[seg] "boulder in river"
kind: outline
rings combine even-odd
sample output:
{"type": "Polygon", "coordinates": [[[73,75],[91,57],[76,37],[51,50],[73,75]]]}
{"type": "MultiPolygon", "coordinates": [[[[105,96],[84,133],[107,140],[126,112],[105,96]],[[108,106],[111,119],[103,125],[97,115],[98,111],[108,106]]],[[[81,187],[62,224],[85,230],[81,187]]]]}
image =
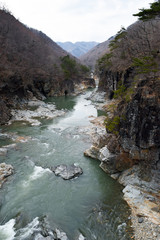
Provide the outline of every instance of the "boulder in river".
{"type": "Polygon", "coordinates": [[[66,233],[62,230],[58,228],[54,223],[53,225],[55,226],[51,227],[47,216],[37,217],[35,218],[25,226],[23,224],[23,217],[20,213],[16,218],[15,220],[9,220],[13,222],[14,232],[15,239],[19,239],[38,240],[69,240],[66,233]],[[23,225],[23,228],[20,227],[23,225]],[[18,230],[15,229],[19,228],[18,229],[18,230]]]}
{"type": "Polygon", "coordinates": [[[2,185],[4,182],[5,182],[7,177],[13,174],[13,167],[10,165],[5,164],[7,163],[1,163],[0,166],[0,189],[2,185]]]}
{"type": "Polygon", "coordinates": [[[63,232],[56,228],[54,232],[55,236],[56,237],[53,239],[57,240],[55,239],[62,240],[68,240],[68,238],[65,232],[63,232]]]}
{"type": "Polygon", "coordinates": [[[81,233],[78,238],[78,240],[86,240],[86,239],[81,233]]]}
{"type": "Polygon", "coordinates": [[[58,165],[54,167],[51,167],[51,169],[55,174],[56,176],[60,176],[65,180],[67,180],[77,177],[83,173],[83,171],[81,167],[77,166],[75,165],[77,164],[73,164],[68,166],[65,164],[60,164],[62,165],[58,165]]]}
{"type": "Polygon", "coordinates": [[[50,234],[52,235],[45,236],[41,235],[41,233],[38,233],[38,236],[37,234],[35,240],[68,240],[68,238],[65,232],[63,232],[56,228],[53,232],[53,236],[51,231],[49,234],[50,234]]]}

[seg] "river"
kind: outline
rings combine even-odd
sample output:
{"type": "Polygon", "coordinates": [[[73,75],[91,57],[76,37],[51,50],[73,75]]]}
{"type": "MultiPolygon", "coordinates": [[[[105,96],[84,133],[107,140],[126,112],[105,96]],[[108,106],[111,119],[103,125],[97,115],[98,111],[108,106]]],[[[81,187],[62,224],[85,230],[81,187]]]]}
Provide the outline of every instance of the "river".
{"type": "MultiPolygon", "coordinates": [[[[36,235],[38,231],[37,225],[41,218],[47,217],[47,222],[51,228],[57,227],[65,232],[70,240],[76,240],[80,233],[88,240],[124,240],[131,239],[131,230],[129,217],[130,210],[123,198],[121,185],[111,178],[99,168],[99,162],[95,160],[85,157],[82,153],[91,145],[89,137],[80,130],[91,124],[89,116],[97,116],[97,111],[92,102],[86,99],[92,92],[89,91],[76,97],[71,96],[50,98],[48,101],[54,103],[58,109],[66,109],[67,113],[63,116],[50,120],[41,120],[42,125],[38,126],[25,125],[21,122],[15,122],[8,126],[1,128],[1,133],[15,133],[21,136],[32,137],[26,142],[21,142],[17,143],[16,149],[11,149],[6,156],[1,156],[0,162],[5,162],[12,165],[15,170],[14,174],[9,177],[7,181],[0,190],[0,240],[29,240],[36,239],[36,235]],[[77,178],[66,181],[59,177],[55,176],[50,167],[63,163],[68,164],[77,163],[83,170],[83,174],[77,178]]],[[[10,144],[11,140],[1,139],[1,145],[10,144]]]]}

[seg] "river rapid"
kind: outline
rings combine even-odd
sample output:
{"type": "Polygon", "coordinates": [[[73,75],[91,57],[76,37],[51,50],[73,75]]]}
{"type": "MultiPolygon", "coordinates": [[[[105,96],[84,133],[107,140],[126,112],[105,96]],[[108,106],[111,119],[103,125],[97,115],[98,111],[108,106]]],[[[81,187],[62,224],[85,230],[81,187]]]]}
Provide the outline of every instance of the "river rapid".
{"type": "Polygon", "coordinates": [[[23,122],[15,122],[0,129],[1,146],[12,143],[11,139],[3,137],[9,133],[18,135],[25,138],[29,136],[28,141],[17,142],[15,148],[9,150],[6,156],[0,156],[0,162],[4,162],[10,164],[14,167],[14,174],[9,177],[7,181],[0,190],[0,240],[27,240],[38,239],[38,234],[43,232],[40,226],[43,225],[43,229],[47,228],[51,230],[57,228],[63,230],[67,235],[70,240],[78,240],[81,233],[88,240],[124,240],[131,239],[132,230],[130,226],[130,210],[123,198],[121,185],[111,178],[99,168],[99,162],[95,160],[85,157],[83,154],[86,149],[90,147],[91,143],[90,137],[83,131],[86,126],[90,126],[90,115],[97,117],[97,111],[91,100],[87,100],[92,91],[90,91],[75,97],[71,96],[51,98],[47,100],[51,104],[55,104],[58,110],[65,109],[66,115],[49,120],[41,120],[41,126],[32,126],[23,122]],[[83,169],[83,174],[77,178],[65,181],[53,173],[50,168],[59,164],[72,164],[75,163],[83,169]]]}

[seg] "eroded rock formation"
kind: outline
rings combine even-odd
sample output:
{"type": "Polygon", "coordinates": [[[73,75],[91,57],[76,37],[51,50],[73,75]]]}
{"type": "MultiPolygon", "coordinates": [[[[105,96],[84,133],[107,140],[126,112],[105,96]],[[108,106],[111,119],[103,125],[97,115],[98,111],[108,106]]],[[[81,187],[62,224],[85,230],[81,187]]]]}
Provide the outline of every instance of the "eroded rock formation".
{"type": "MultiPolygon", "coordinates": [[[[100,80],[99,89],[105,90],[109,99],[112,99],[114,95],[118,100],[113,112],[112,118],[108,118],[106,125],[109,133],[113,133],[117,140],[117,147],[113,149],[108,149],[114,154],[118,154],[115,149],[119,149],[118,155],[115,159],[114,165],[115,171],[120,170],[124,170],[122,166],[124,162],[124,168],[127,168],[133,164],[133,165],[139,161],[146,161],[147,169],[151,165],[157,166],[160,156],[160,114],[159,116],[160,109],[159,105],[160,99],[160,83],[159,76],[160,72],[159,65],[160,61],[159,50],[159,44],[160,18],[156,18],[145,22],[139,21],[132,25],[126,30],[120,32],[110,46],[110,53],[103,58],[99,63],[99,72],[100,80]]],[[[113,141],[112,137],[107,144],[110,146],[113,141]]]]}

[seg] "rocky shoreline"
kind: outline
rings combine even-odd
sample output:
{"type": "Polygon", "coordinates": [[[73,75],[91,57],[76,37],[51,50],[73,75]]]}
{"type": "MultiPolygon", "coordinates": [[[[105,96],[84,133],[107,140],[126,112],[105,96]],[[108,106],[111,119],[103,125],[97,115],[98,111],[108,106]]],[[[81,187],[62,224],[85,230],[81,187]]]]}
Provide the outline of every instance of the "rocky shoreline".
{"type": "MultiPolygon", "coordinates": [[[[112,153],[107,149],[115,148],[117,147],[116,140],[112,134],[107,133],[105,128],[104,121],[105,117],[102,116],[90,121],[93,123],[93,129],[90,133],[92,141],[92,146],[84,152],[85,156],[100,160],[100,167],[108,174],[117,181],[124,186],[123,192],[124,198],[130,207],[132,212],[131,219],[134,232],[135,240],[147,240],[151,239],[156,240],[160,240],[160,188],[159,184],[160,178],[160,174],[159,170],[155,168],[150,169],[150,174],[151,178],[144,179],[143,175],[145,170],[145,178],[147,175],[147,171],[145,167],[142,162],[137,163],[129,168],[128,165],[126,170],[124,170],[125,166],[121,166],[123,170],[119,171],[113,171],[114,167],[114,160],[117,155],[112,153]],[[112,146],[107,146],[106,143],[110,143],[112,142],[112,146]]],[[[106,102],[100,104],[100,108],[107,108],[106,102]]],[[[122,164],[126,165],[123,161],[122,164]]]]}
{"type": "Polygon", "coordinates": [[[47,104],[42,101],[35,99],[28,101],[28,102],[25,110],[13,109],[11,112],[12,117],[8,123],[9,124],[13,123],[15,121],[21,121],[28,122],[33,126],[37,126],[41,124],[41,123],[38,119],[46,118],[47,119],[52,119],[61,116],[65,114],[65,111],[61,110],[56,110],[54,105],[52,104],[47,104]]]}
{"type": "MultiPolygon", "coordinates": [[[[108,169],[106,168],[106,164],[110,163],[113,157],[115,159],[115,155],[108,150],[108,148],[115,148],[116,144],[114,145],[115,140],[113,134],[107,134],[104,123],[105,116],[101,116],[90,120],[92,124],[91,126],[79,129],[80,133],[87,134],[91,137],[92,141],[92,146],[84,152],[85,156],[97,159],[100,161],[100,167],[112,177],[118,181],[124,186],[123,192],[124,194],[124,199],[126,200],[132,211],[131,219],[132,221],[132,226],[134,230],[135,240],[150,240],[148,239],[159,240],[160,238],[160,227],[159,229],[160,221],[160,189],[159,185],[160,175],[156,169],[152,169],[152,179],[145,180],[141,178],[142,174],[142,170],[143,166],[139,163],[125,170],[117,172],[109,173],[108,169]],[[109,147],[106,144],[111,137],[113,145],[109,147]]],[[[28,103],[28,107],[33,108],[34,106],[34,110],[29,109],[23,110],[13,110],[14,112],[13,116],[10,122],[9,121],[10,125],[13,121],[23,121],[28,122],[32,125],[39,125],[40,121],[33,118],[37,117],[42,118],[53,118],[65,114],[65,111],[57,111],[53,105],[47,104],[46,105],[43,101],[33,100],[28,103]]],[[[4,163],[0,163],[0,188],[5,180],[6,182],[7,177],[13,174],[13,167],[4,163]]],[[[8,135],[8,138],[11,138],[15,143],[0,148],[0,155],[5,156],[10,148],[16,148],[16,142],[24,142],[28,140],[28,138],[19,137],[19,136],[8,135]]],[[[92,95],[95,99],[99,98],[99,104],[94,99],[92,100],[96,102],[96,106],[101,109],[107,108],[106,103],[104,100],[104,95],[100,97],[100,93],[94,93],[97,95],[92,95]]],[[[82,173],[80,170],[80,174],[82,173]]]]}
{"type": "MultiPolygon", "coordinates": [[[[122,172],[117,173],[109,175],[115,179],[124,186],[123,192],[124,198],[130,207],[132,211],[131,219],[132,223],[132,228],[133,226],[135,236],[135,240],[143,240],[141,239],[147,240],[151,239],[158,240],[160,239],[160,227],[159,229],[160,221],[160,211],[159,206],[160,208],[159,191],[159,178],[154,176],[152,180],[148,182],[142,180],[138,175],[141,170],[141,166],[136,165],[131,168],[122,172]]],[[[109,156],[110,158],[112,154],[108,151],[107,146],[101,147],[103,145],[103,141],[106,141],[106,133],[103,135],[105,128],[103,124],[103,117],[99,117],[94,120],[94,125],[96,125],[96,131],[91,133],[91,137],[93,141],[92,146],[84,152],[85,156],[100,160],[100,167],[106,171],[103,167],[103,163],[107,161],[109,156]]],[[[157,175],[153,172],[153,176],[157,175]]]]}

